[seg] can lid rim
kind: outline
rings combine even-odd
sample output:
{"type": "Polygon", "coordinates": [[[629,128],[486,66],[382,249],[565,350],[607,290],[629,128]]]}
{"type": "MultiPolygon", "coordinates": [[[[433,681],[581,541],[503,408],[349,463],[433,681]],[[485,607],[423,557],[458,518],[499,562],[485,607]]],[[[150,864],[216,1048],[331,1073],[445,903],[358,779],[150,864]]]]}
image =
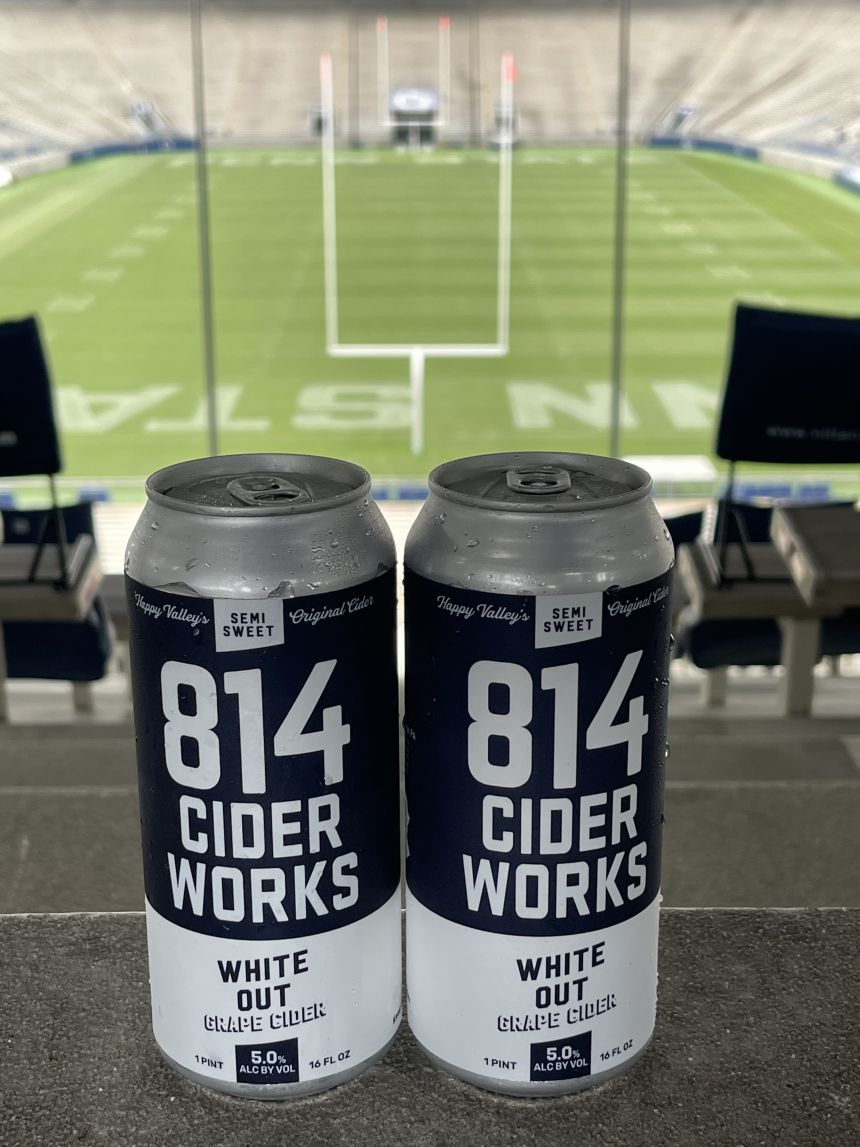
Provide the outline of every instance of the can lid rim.
{"type": "Polygon", "coordinates": [[[371,493],[371,477],[367,470],[356,463],[325,456],[283,453],[248,453],[203,457],[172,464],[155,472],[146,480],[145,487],[148,499],[157,504],[180,512],[217,517],[280,517],[319,512],[349,504],[371,493]],[[181,478],[238,476],[241,470],[276,473],[320,473],[315,464],[324,464],[328,469],[337,468],[346,480],[355,481],[354,488],[316,500],[278,501],[270,504],[225,506],[206,505],[170,495],[169,490],[181,478]]]}
{"type": "Polygon", "coordinates": [[[440,498],[474,508],[534,514],[591,512],[640,500],[652,494],[653,480],[646,470],[632,463],[606,456],[579,453],[522,451],[513,453],[497,453],[471,456],[446,462],[434,468],[428,479],[430,491],[440,498]],[[600,497],[553,501],[552,495],[528,495],[520,501],[512,501],[453,489],[445,483],[457,472],[461,478],[470,472],[478,472],[494,465],[501,471],[516,467],[562,466],[591,472],[630,485],[625,491],[600,497]]]}

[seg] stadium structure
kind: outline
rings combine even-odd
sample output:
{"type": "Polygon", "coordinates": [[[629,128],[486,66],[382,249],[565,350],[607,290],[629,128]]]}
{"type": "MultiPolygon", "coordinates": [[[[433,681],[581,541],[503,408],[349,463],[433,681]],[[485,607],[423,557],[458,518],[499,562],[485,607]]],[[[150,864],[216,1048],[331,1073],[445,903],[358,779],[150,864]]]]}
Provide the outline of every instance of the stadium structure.
{"type": "MultiPolygon", "coordinates": [[[[843,313],[854,309],[860,285],[858,173],[860,114],[853,83],[860,18],[853,4],[758,0],[633,4],[628,83],[624,294],[613,299],[619,90],[619,15],[613,2],[411,6],[384,11],[367,3],[204,2],[199,45],[185,2],[0,2],[0,262],[0,306],[5,314],[36,313],[49,347],[66,455],[66,480],[76,488],[120,494],[156,464],[207,450],[209,412],[216,407],[220,449],[296,449],[357,456],[392,490],[418,486],[429,465],[445,456],[530,443],[607,452],[615,418],[623,452],[649,461],[662,490],[698,493],[714,486],[713,431],[735,301],[843,313]],[[200,209],[197,140],[206,123],[212,338],[201,340],[197,245],[200,209]],[[624,357],[613,364],[613,334],[621,331],[624,357]],[[614,406],[611,386],[620,372],[624,389],[614,406]]],[[[768,477],[771,489],[820,492],[833,476],[768,477]]]]}
{"type": "MultiPolygon", "coordinates": [[[[517,49],[517,117],[523,140],[544,145],[613,139],[616,129],[618,12],[612,0],[578,0],[525,6],[411,4],[382,17],[378,5],[351,3],[294,4],[286,0],[204,1],[208,124],[212,140],[307,145],[318,88],[318,60],[330,51],[340,81],[335,93],[339,142],[381,146],[389,140],[385,98],[380,109],[381,70],[386,66],[390,90],[448,80],[446,119],[437,132],[441,143],[481,145],[492,132],[501,53],[517,49]],[[447,20],[447,37],[440,34],[439,19],[447,20]],[[447,39],[447,64],[439,47],[447,39]]],[[[846,1],[813,5],[797,0],[691,0],[681,4],[644,0],[634,3],[630,125],[641,138],[657,133],[722,138],[755,146],[835,151],[848,158],[860,154],[860,108],[854,87],[858,21],[856,6],[846,1]]],[[[187,5],[170,0],[31,0],[27,3],[4,0],[0,7],[4,67],[0,148],[7,155],[53,147],[73,149],[100,141],[131,141],[163,132],[189,137],[194,131],[187,5]]]]}

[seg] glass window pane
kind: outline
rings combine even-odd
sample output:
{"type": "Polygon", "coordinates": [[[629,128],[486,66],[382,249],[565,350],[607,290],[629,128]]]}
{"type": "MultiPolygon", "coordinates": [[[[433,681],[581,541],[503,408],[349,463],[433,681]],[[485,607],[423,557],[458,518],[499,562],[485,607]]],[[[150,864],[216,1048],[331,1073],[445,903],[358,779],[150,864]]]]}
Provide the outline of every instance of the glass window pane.
{"type": "Polygon", "coordinates": [[[5,55],[0,84],[0,190],[0,316],[38,315],[51,364],[65,461],[62,483],[67,491],[140,497],[140,476],[180,456],[201,453],[206,439],[197,414],[201,396],[193,167],[187,149],[190,130],[190,62],[187,5],[158,5],[42,2],[0,5],[0,37],[5,55]]]}

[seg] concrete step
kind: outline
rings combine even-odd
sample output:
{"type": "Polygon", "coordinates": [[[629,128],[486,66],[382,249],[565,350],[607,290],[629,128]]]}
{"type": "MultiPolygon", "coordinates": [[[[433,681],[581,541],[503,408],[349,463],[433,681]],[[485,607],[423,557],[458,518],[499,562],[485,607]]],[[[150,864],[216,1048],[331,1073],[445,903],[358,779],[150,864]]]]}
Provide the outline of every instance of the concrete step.
{"type": "MultiPolygon", "coordinates": [[[[777,736],[767,728],[738,732],[673,730],[670,736],[672,751],[667,767],[668,781],[850,780],[860,781],[860,735],[811,729],[808,724],[794,736],[777,736]]],[[[131,784],[136,780],[134,735],[132,726],[91,725],[13,726],[0,730],[0,786],[14,786],[131,784]]]]}
{"type": "Polygon", "coordinates": [[[666,771],[668,781],[765,781],[774,780],[793,781],[854,780],[860,784],[860,770],[855,754],[855,745],[860,739],[826,735],[773,739],[773,735],[726,734],[722,733],[683,735],[672,733],[670,737],[671,752],[666,771]]]}
{"type": "Polygon", "coordinates": [[[125,736],[77,736],[66,739],[49,737],[19,736],[9,739],[0,734],[0,788],[26,788],[137,785],[134,737],[130,733],[125,736]]]}
{"type": "Polygon", "coordinates": [[[664,903],[681,907],[763,907],[860,906],[860,866],[857,862],[858,826],[860,822],[860,784],[854,781],[779,782],[669,783],[666,793],[663,864],[664,903]]]}
{"type": "MultiPolygon", "coordinates": [[[[860,867],[857,863],[857,826],[860,822],[860,783],[848,780],[801,782],[671,782],[667,783],[662,886],[666,905],[692,907],[725,906],[860,906],[860,867]]],[[[137,793],[134,784],[0,786],[0,912],[43,912],[133,910],[140,908],[143,898],[137,793]]]]}

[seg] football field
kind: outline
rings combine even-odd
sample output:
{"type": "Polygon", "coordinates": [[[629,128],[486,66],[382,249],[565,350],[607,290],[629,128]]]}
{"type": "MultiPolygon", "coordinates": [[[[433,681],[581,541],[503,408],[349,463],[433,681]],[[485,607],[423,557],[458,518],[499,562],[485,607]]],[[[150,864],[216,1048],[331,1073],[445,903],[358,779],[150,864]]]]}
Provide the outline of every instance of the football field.
{"type": "MultiPolygon", "coordinates": [[[[408,362],[390,357],[333,358],[326,353],[320,158],[315,152],[237,151],[211,153],[212,236],[220,449],[224,452],[293,450],[340,455],[361,462],[377,476],[420,477],[444,457],[503,449],[608,451],[614,159],[608,150],[515,151],[511,227],[509,353],[503,357],[427,359],[425,449],[410,453],[408,362]]],[[[47,339],[62,430],[66,475],[121,489],[130,481],[176,459],[207,453],[198,289],[194,156],[187,154],[108,157],[0,189],[0,316],[39,315],[47,339]]],[[[631,153],[622,449],[625,454],[711,456],[716,406],[723,379],[733,301],[860,314],[860,198],[814,177],[723,156],[641,149],[631,153]]],[[[495,153],[450,151],[423,154],[359,151],[337,154],[336,250],[340,342],[367,344],[484,344],[495,339],[499,170],[495,153]]]]}

